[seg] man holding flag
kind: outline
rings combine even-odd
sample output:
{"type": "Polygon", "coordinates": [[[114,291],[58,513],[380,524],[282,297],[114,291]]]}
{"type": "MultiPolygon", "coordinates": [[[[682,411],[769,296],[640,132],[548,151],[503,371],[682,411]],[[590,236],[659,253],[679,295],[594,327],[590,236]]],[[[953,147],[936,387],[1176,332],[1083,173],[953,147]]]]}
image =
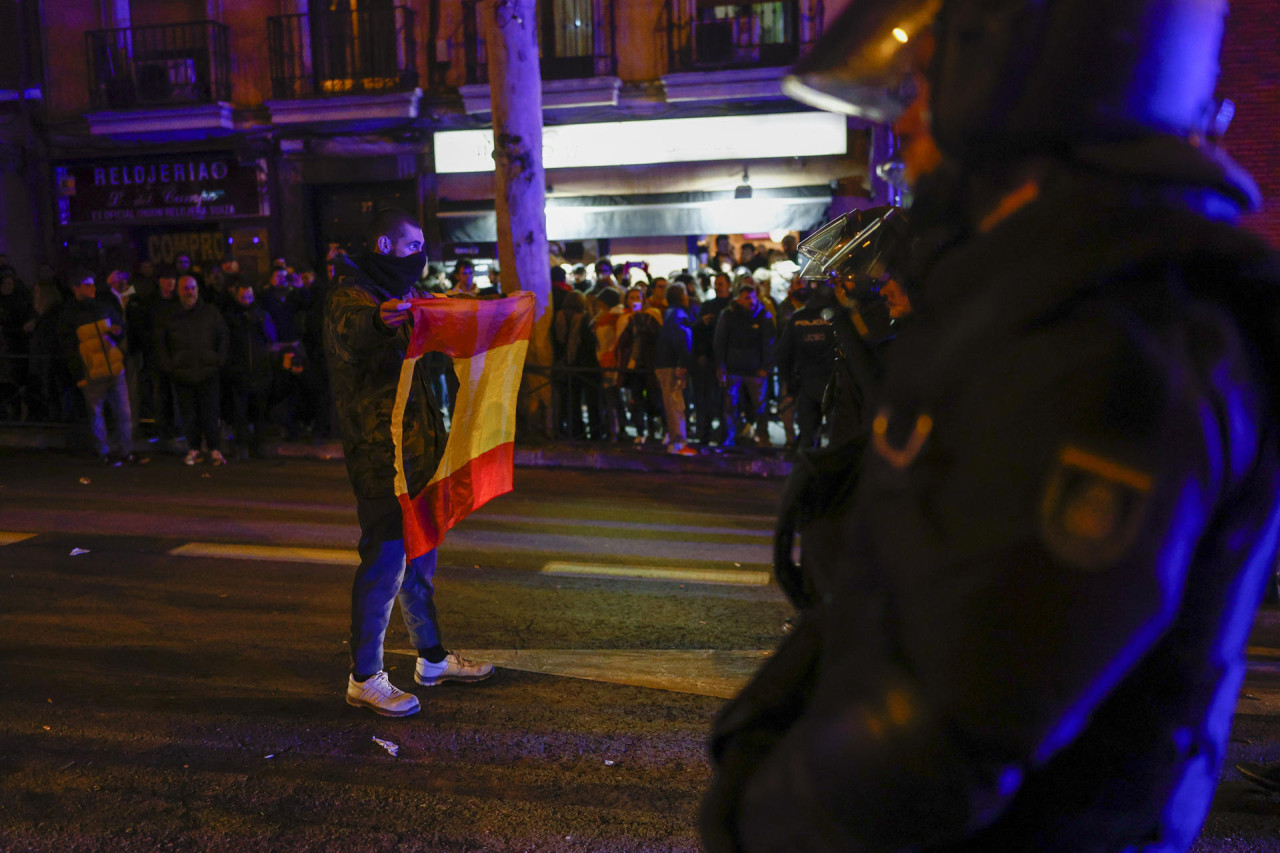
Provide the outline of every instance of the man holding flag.
{"type": "MultiPolygon", "coordinates": [[[[410,640],[418,652],[414,681],[423,686],[481,681],[493,675],[492,664],[469,662],[443,648],[433,596],[436,547],[446,528],[485,500],[510,489],[510,449],[514,420],[504,414],[499,424],[479,424],[455,413],[454,432],[461,434],[482,427],[490,447],[476,449],[477,440],[465,434],[448,443],[442,415],[430,387],[424,351],[438,350],[462,357],[480,355],[480,367],[493,335],[476,335],[476,325],[485,325],[474,301],[421,299],[414,287],[425,265],[423,229],[413,216],[399,209],[376,213],[368,232],[369,250],[353,259],[338,258],[324,314],[324,341],[349,477],[355,494],[361,533],[359,545],[360,565],[353,583],[350,647],[352,662],[346,697],[348,704],[392,717],[410,716],[420,709],[418,698],[391,685],[383,665],[383,643],[394,602],[398,597],[410,640]],[[477,454],[496,445],[507,465],[482,467],[477,454]],[[470,324],[457,322],[465,314],[470,324]]],[[[532,300],[514,299],[486,312],[496,318],[489,326],[505,330],[508,344],[523,331],[524,345],[508,347],[516,355],[496,363],[519,376],[532,318],[532,300]]],[[[471,391],[487,392],[479,370],[471,383],[471,391]]]]}

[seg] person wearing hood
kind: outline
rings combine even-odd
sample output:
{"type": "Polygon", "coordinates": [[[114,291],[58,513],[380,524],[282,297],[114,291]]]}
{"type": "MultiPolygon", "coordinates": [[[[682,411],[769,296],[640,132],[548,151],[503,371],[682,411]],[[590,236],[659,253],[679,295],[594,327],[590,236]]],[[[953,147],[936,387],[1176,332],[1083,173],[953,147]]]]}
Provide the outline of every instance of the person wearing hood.
{"type": "Polygon", "coordinates": [[[412,297],[425,296],[414,289],[426,264],[422,225],[407,211],[392,209],[377,212],[367,230],[368,250],[354,258],[334,258],[334,278],[324,310],[324,345],[348,475],[354,492],[361,533],[358,548],[360,562],[352,587],[350,638],[351,669],[346,690],[346,703],[386,716],[403,717],[420,711],[418,697],[392,686],[383,665],[384,640],[393,607],[398,599],[410,639],[418,653],[414,677],[418,685],[431,686],[450,681],[465,683],[483,680],[493,674],[492,664],[468,662],[444,648],[434,601],[435,550],[411,561],[406,559],[402,512],[395,490],[397,452],[401,453],[409,492],[419,493],[433,476],[444,451],[447,436],[442,414],[433,393],[425,359],[415,365],[402,424],[393,424],[393,413],[409,338],[412,297]]]}
{"type": "Polygon", "coordinates": [[[688,456],[697,455],[697,451],[687,445],[687,430],[685,392],[689,370],[692,363],[692,332],[694,321],[689,309],[687,292],[683,283],[672,283],[666,289],[665,295],[668,304],[657,342],[655,357],[655,371],[661,391],[667,427],[667,448],[669,453],[688,456]]]}

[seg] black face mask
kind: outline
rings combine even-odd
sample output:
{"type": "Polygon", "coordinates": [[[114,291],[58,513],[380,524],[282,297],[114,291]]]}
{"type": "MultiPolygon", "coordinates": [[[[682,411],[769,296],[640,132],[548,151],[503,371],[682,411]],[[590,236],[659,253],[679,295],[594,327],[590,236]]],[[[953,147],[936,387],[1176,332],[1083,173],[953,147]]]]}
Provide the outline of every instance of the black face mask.
{"type": "Polygon", "coordinates": [[[419,252],[403,257],[398,257],[387,254],[370,254],[364,259],[368,274],[383,288],[395,297],[403,296],[418,280],[426,264],[426,252],[419,252]]]}

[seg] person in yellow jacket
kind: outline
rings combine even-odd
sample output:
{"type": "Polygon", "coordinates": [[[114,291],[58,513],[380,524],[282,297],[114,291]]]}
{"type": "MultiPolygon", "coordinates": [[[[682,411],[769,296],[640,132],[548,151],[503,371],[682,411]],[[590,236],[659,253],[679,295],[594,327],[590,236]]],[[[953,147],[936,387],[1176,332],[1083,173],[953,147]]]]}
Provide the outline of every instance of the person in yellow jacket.
{"type": "Polygon", "coordinates": [[[115,300],[101,301],[95,298],[96,284],[94,274],[80,270],[71,278],[74,300],[62,307],[58,326],[62,349],[71,373],[84,397],[96,452],[104,465],[116,467],[123,463],[136,461],[132,451],[132,420],[122,348],[125,339],[124,322],[115,300]],[[109,404],[114,422],[114,449],[108,438],[105,410],[109,404]]]}

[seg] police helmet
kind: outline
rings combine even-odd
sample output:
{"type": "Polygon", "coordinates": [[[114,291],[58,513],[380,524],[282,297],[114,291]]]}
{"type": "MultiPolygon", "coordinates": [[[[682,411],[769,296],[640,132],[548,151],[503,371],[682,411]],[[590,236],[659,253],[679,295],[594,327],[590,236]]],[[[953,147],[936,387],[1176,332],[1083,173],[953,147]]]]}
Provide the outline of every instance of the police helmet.
{"type": "Polygon", "coordinates": [[[1227,0],[855,0],[784,80],[784,92],[801,102],[882,122],[892,121],[917,94],[920,71],[928,82],[932,132],[942,150],[960,160],[992,153],[1045,150],[1075,144],[1105,143],[1165,133],[1190,139],[1206,134],[1217,114],[1213,97],[1227,0]]]}

